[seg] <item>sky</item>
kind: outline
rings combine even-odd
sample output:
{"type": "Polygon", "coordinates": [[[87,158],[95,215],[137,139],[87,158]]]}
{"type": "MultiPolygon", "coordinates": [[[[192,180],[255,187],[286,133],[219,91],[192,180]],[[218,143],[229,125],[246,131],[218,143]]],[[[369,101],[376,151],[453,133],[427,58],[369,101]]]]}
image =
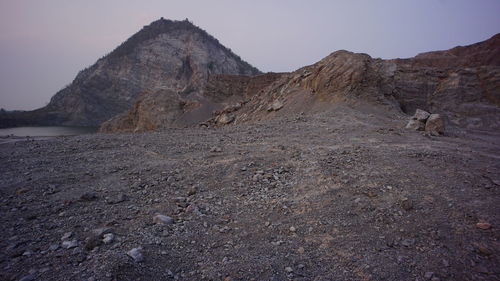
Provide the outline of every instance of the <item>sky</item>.
{"type": "Polygon", "coordinates": [[[286,72],[314,63],[332,52],[342,49],[369,54],[373,57],[387,58],[410,57],[422,52],[447,49],[460,45],[466,45],[485,40],[500,32],[500,0],[281,0],[100,0],[0,0],[0,108],[11,110],[29,110],[45,106],[54,94],[72,81],[79,70],[91,65],[99,58],[108,53],[144,26],[161,17],[174,20],[188,19],[214,36],[225,46],[262,71],[286,72]]]}

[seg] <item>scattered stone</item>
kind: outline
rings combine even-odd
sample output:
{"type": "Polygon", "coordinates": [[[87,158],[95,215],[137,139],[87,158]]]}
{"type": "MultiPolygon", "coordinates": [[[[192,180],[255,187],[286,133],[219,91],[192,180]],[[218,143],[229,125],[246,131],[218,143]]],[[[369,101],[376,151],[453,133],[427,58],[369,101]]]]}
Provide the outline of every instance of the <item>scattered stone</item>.
{"type": "Polygon", "coordinates": [[[55,251],[60,248],[59,244],[53,244],[49,246],[48,250],[51,251],[55,251]]]}
{"type": "Polygon", "coordinates": [[[442,118],[439,114],[431,114],[426,123],[425,124],[425,131],[430,134],[436,136],[437,136],[444,133],[444,122],[442,118]]]}
{"type": "Polygon", "coordinates": [[[407,198],[403,198],[401,201],[401,206],[404,210],[408,211],[412,209],[413,209],[413,205],[412,201],[407,198]]]}
{"type": "Polygon", "coordinates": [[[203,215],[200,210],[196,205],[190,204],[191,205],[187,206],[185,210],[186,214],[194,214],[199,216],[203,215]]]}
{"type": "Polygon", "coordinates": [[[36,274],[34,273],[32,274],[31,274],[24,276],[20,279],[18,280],[21,281],[32,281],[36,279],[36,274]]]}
{"type": "Polygon", "coordinates": [[[97,247],[101,245],[102,242],[101,237],[102,236],[94,235],[95,234],[88,236],[85,240],[85,246],[84,246],[87,251],[90,251],[97,247]]]}
{"type": "Polygon", "coordinates": [[[433,277],[434,273],[435,272],[425,272],[424,277],[425,279],[429,280],[433,277]]]}
{"type": "Polygon", "coordinates": [[[88,202],[91,201],[97,200],[98,198],[97,194],[92,192],[87,192],[83,194],[80,197],[80,201],[88,202]]]}
{"type": "Polygon", "coordinates": [[[416,239],[410,238],[406,239],[404,239],[401,243],[402,245],[406,247],[410,247],[414,245],[416,241],[414,240],[416,239]]]}
{"type": "Polygon", "coordinates": [[[139,263],[144,261],[144,258],[142,252],[142,248],[140,247],[136,248],[134,248],[127,252],[127,255],[131,257],[134,261],[139,263]]]}
{"type": "Polygon", "coordinates": [[[61,241],[63,241],[68,240],[73,234],[73,232],[67,232],[62,236],[61,241]]]}
{"type": "Polygon", "coordinates": [[[419,131],[423,131],[425,127],[425,124],[422,122],[417,120],[413,120],[413,119],[409,121],[405,128],[408,129],[419,131]]]}
{"type": "Polygon", "coordinates": [[[288,273],[292,273],[293,272],[293,268],[291,267],[285,267],[285,271],[288,273]]]}
{"type": "Polygon", "coordinates": [[[296,232],[296,228],[293,226],[292,225],[289,229],[290,232],[296,232]]]}
{"type": "Polygon", "coordinates": [[[478,222],[476,225],[476,227],[483,230],[487,230],[491,228],[491,224],[487,222],[478,222]]]}
{"type": "Polygon", "coordinates": [[[109,244],[113,242],[114,240],[114,234],[112,233],[108,233],[103,235],[103,239],[102,240],[104,244],[109,244]]]}
{"type": "Polygon", "coordinates": [[[228,124],[234,121],[235,119],[235,117],[231,115],[224,113],[222,114],[217,116],[215,120],[215,122],[219,124],[224,125],[228,124]]]}
{"type": "Polygon", "coordinates": [[[187,193],[188,196],[192,196],[196,194],[197,192],[197,187],[194,186],[190,188],[187,193]]]}
{"type": "Polygon", "coordinates": [[[212,147],[210,150],[210,152],[222,152],[222,149],[219,147],[212,147]]]}
{"type": "Polygon", "coordinates": [[[277,100],[275,100],[268,108],[267,110],[270,111],[276,111],[280,110],[283,106],[283,103],[281,101],[277,100]]]}
{"type": "Polygon", "coordinates": [[[306,250],[302,247],[299,247],[297,251],[299,254],[303,254],[305,251],[306,250]]]}
{"type": "Polygon", "coordinates": [[[69,249],[74,248],[78,246],[78,242],[75,238],[75,240],[70,240],[72,241],[67,240],[62,242],[61,246],[66,249],[69,249]]]}
{"type": "Polygon", "coordinates": [[[118,196],[111,198],[107,198],[106,201],[109,204],[117,204],[128,200],[129,199],[127,195],[125,194],[119,194],[118,196]]]}
{"type": "Polygon", "coordinates": [[[416,109],[416,111],[412,118],[412,120],[417,120],[423,122],[424,122],[428,119],[431,114],[428,112],[420,109],[416,109]]]}
{"type": "Polygon", "coordinates": [[[153,218],[153,222],[157,224],[165,224],[170,225],[174,223],[174,219],[168,216],[160,214],[156,214],[153,218]]]}

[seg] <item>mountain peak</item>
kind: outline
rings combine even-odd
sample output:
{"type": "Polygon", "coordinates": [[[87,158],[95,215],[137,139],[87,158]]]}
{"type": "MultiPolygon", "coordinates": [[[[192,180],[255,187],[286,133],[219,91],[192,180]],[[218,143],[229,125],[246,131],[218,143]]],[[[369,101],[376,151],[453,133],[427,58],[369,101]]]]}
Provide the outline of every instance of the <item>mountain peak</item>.
{"type": "Polygon", "coordinates": [[[183,31],[198,32],[203,33],[211,37],[210,35],[192,23],[188,19],[181,21],[175,21],[163,18],[152,22],[148,25],[144,26],[140,31],[136,33],[124,42],[109,54],[109,58],[119,58],[124,56],[131,52],[133,49],[143,42],[149,40],[153,39],[160,35],[160,34],[167,33],[174,31],[183,31]]]}

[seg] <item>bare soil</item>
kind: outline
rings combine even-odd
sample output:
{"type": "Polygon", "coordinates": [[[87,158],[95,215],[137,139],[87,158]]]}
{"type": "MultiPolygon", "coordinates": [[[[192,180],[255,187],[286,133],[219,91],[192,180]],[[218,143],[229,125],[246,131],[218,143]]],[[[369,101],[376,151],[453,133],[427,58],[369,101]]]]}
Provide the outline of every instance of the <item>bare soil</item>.
{"type": "Polygon", "coordinates": [[[327,113],[312,115],[296,115],[266,122],[217,128],[186,128],[136,134],[98,134],[4,143],[0,145],[0,185],[2,226],[0,230],[0,280],[143,280],[500,280],[500,148],[500,134],[491,132],[460,134],[456,133],[433,137],[404,129],[407,119],[359,112],[346,107],[339,107],[327,113]],[[174,224],[163,224],[152,221],[156,213],[174,218],[174,224]],[[114,234],[114,240],[107,244],[102,243],[98,229],[114,234]],[[142,247],[143,262],[134,260],[126,252],[142,247]],[[68,249],[62,246],[62,237],[69,232],[63,240],[77,242],[68,249]]]}

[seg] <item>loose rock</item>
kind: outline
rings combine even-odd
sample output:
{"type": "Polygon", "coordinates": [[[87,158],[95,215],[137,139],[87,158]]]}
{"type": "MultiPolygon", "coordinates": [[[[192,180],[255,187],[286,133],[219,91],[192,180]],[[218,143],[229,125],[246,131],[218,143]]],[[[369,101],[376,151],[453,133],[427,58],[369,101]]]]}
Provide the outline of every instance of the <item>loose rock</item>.
{"type": "Polygon", "coordinates": [[[268,108],[267,110],[270,111],[276,111],[280,110],[283,106],[283,103],[281,101],[277,100],[275,100],[268,108]]]}
{"type": "Polygon", "coordinates": [[[438,136],[439,135],[444,133],[444,122],[442,118],[439,114],[431,114],[425,124],[425,131],[432,135],[438,136]]]}
{"type": "Polygon", "coordinates": [[[417,120],[413,120],[413,119],[409,121],[405,128],[408,129],[420,131],[424,130],[425,126],[426,125],[422,122],[417,120]]]}
{"type": "Polygon", "coordinates": [[[478,222],[476,225],[476,227],[483,230],[487,230],[491,228],[491,224],[487,222],[478,222]]]}
{"type": "Polygon", "coordinates": [[[109,244],[113,242],[114,240],[114,234],[112,233],[106,233],[108,234],[104,234],[103,239],[104,240],[102,240],[104,244],[109,244]]]}
{"type": "Polygon", "coordinates": [[[431,114],[428,112],[420,109],[416,109],[416,111],[413,117],[412,118],[413,120],[417,120],[423,122],[424,122],[428,119],[431,114]]]}
{"type": "Polygon", "coordinates": [[[74,248],[78,246],[78,242],[75,238],[75,240],[70,240],[72,241],[67,240],[62,242],[61,246],[66,249],[74,248]]]}
{"type": "Polygon", "coordinates": [[[160,214],[156,214],[153,218],[154,223],[161,224],[165,224],[169,225],[174,223],[174,219],[168,216],[160,214]]]}
{"type": "Polygon", "coordinates": [[[131,257],[134,261],[139,263],[144,261],[144,258],[142,252],[142,248],[140,247],[136,248],[134,248],[127,252],[127,255],[131,257]]]}

